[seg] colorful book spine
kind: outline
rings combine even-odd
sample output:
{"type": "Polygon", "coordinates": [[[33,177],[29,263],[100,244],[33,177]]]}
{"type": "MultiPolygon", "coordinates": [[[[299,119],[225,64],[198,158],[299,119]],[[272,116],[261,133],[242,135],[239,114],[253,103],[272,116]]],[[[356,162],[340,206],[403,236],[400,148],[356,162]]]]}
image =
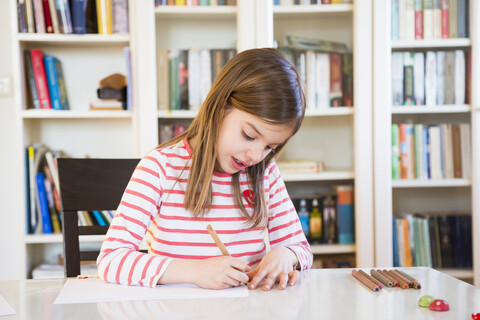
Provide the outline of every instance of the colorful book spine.
{"type": "Polygon", "coordinates": [[[73,29],[73,33],[78,34],[85,34],[86,32],[86,18],[85,14],[86,4],[87,0],[71,0],[70,4],[71,4],[72,23],[73,29]]]}
{"type": "Polygon", "coordinates": [[[61,107],[62,110],[66,110],[70,109],[67,90],[64,75],[62,66],[60,61],[55,57],[53,57],[55,67],[56,77],[58,85],[61,107]]]}
{"type": "Polygon", "coordinates": [[[48,55],[44,57],[44,63],[46,71],[46,75],[47,79],[49,92],[51,100],[52,109],[58,110],[62,109],[60,98],[59,88],[57,80],[56,72],[55,67],[54,57],[48,55]]]}
{"type": "Polygon", "coordinates": [[[44,64],[42,51],[39,49],[34,49],[30,51],[30,52],[35,81],[41,109],[52,109],[48,88],[44,64]]]}
{"type": "Polygon", "coordinates": [[[112,7],[111,0],[96,0],[98,31],[99,34],[112,34],[113,32],[112,9],[112,7]]]}
{"type": "Polygon", "coordinates": [[[49,6],[48,0],[42,0],[43,9],[45,18],[45,22],[46,32],[49,33],[54,33],[53,25],[52,21],[51,12],[49,6]]]}
{"type": "Polygon", "coordinates": [[[396,180],[400,179],[400,160],[399,135],[399,131],[398,124],[393,123],[395,124],[392,124],[392,134],[391,132],[392,138],[392,180],[396,180]]]}
{"type": "Polygon", "coordinates": [[[93,215],[95,218],[98,224],[98,225],[102,226],[106,226],[107,224],[102,217],[102,215],[99,211],[95,210],[91,212],[93,213],[93,215]]]}
{"type": "Polygon", "coordinates": [[[36,180],[37,194],[42,223],[43,234],[50,234],[53,232],[51,219],[48,205],[46,193],[44,185],[44,177],[43,173],[36,173],[36,180]]]}
{"type": "MultiPolygon", "coordinates": [[[[25,50],[24,53],[25,60],[26,78],[34,109],[40,109],[40,101],[38,95],[33,67],[31,57],[30,50],[25,50]]],[[[27,106],[27,108],[31,108],[31,106],[27,106]]]]}
{"type": "Polygon", "coordinates": [[[353,187],[349,185],[343,186],[337,186],[338,204],[338,239],[340,244],[350,244],[355,242],[354,223],[353,193],[353,187]]]}
{"type": "Polygon", "coordinates": [[[415,9],[414,7],[415,13],[415,39],[423,39],[423,0],[415,0],[415,9]]]}

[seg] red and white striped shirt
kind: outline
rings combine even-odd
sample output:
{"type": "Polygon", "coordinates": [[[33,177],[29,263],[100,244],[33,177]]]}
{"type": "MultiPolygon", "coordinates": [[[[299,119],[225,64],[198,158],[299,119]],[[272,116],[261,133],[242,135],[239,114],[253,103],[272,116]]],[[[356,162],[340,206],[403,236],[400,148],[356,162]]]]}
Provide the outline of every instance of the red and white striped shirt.
{"type": "MultiPolygon", "coordinates": [[[[258,228],[249,229],[245,219],[234,204],[232,182],[232,175],[224,173],[214,173],[212,179],[212,209],[202,218],[192,216],[190,212],[183,208],[184,197],[190,169],[189,165],[191,154],[190,147],[186,139],[176,144],[162,149],[156,149],[150,152],[140,161],[127,186],[102,246],[97,262],[100,277],[107,282],[154,287],[172,259],[204,259],[223,255],[205,228],[210,223],[232,256],[244,260],[253,268],[259,263],[267,251],[264,241],[266,229],[258,228]],[[148,246],[148,254],[139,252],[139,246],[145,235],[148,246]]],[[[268,210],[268,234],[271,246],[287,246],[296,253],[301,269],[311,268],[313,258],[310,247],[303,233],[297,214],[288,194],[276,164],[271,162],[265,172],[264,187],[268,210]]],[[[240,174],[241,193],[249,188],[246,174],[243,170],[240,174]]],[[[245,198],[243,200],[248,213],[252,211],[245,198]]]]}

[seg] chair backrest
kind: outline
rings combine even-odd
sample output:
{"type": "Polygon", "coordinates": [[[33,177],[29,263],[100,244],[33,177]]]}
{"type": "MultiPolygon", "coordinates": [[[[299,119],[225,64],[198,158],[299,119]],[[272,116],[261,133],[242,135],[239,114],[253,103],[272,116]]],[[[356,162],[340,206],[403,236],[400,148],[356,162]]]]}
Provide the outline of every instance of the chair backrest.
{"type": "Polygon", "coordinates": [[[108,226],[78,226],[78,211],[109,210],[116,210],[121,198],[131,176],[140,159],[87,159],[57,158],[61,201],[63,209],[62,224],[65,266],[65,277],[75,277],[80,274],[80,261],[91,260],[96,260],[100,251],[80,251],[79,242],[79,235],[104,235],[108,231],[108,226]]]}

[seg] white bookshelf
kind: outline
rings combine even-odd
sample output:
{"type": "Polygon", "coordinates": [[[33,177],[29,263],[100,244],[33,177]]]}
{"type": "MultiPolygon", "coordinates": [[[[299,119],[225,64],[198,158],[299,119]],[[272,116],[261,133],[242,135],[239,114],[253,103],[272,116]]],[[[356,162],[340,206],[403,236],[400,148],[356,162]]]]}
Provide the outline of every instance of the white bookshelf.
{"type": "Polygon", "coordinates": [[[479,43],[478,23],[479,7],[477,1],[470,1],[469,12],[470,16],[469,39],[450,39],[398,41],[391,41],[391,14],[390,1],[374,0],[373,36],[374,86],[373,102],[374,106],[374,159],[375,237],[375,266],[393,267],[392,216],[400,212],[422,213],[455,211],[472,213],[473,244],[473,268],[468,270],[462,269],[446,269],[440,270],[460,279],[473,279],[475,285],[480,285],[480,239],[476,232],[480,227],[478,201],[480,194],[478,187],[480,177],[478,169],[480,134],[478,127],[480,119],[475,111],[479,102],[479,96],[476,89],[478,85],[479,55],[478,47],[479,43]],[[472,167],[473,174],[472,179],[408,180],[392,180],[391,123],[408,122],[419,123],[470,123],[472,131],[472,167]],[[435,106],[392,106],[391,67],[391,53],[398,51],[414,51],[466,49],[472,49],[472,77],[471,104],[435,106]]]}
{"type": "Polygon", "coordinates": [[[279,46],[284,45],[285,36],[290,35],[345,43],[353,51],[354,63],[354,108],[346,107],[315,109],[308,106],[302,127],[281,153],[280,160],[308,159],[319,160],[325,163],[326,171],[316,174],[282,174],[290,194],[327,190],[336,184],[353,184],[358,187],[354,189],[355,213],[355,229],[356,243],[352,245],[313,245],[312,249],[315,255],[342,253],[355,254],[355,262],[357,267],[373,266],[373,199],[370,190],[372,190],[372,135],[371,83],[371,18],[372,0],[358,0],[351,4],[327,5],[318,6],[310,5],[274,6],[269,0],[267,5],[259,5],[257,29],[263,40],[259,45],[272,47],[274,39],[279,46]]]}

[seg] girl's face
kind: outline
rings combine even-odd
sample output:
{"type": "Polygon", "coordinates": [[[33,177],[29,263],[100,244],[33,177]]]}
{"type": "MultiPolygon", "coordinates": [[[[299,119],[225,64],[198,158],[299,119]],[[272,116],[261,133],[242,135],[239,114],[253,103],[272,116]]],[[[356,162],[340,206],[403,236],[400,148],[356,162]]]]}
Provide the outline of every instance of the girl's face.
{"type": "Polygon", "coordinates": [[[220,129],[217,147],[217,165],[216,170],[225,173],[233,174],[258,163],[262,160],[279,145],[285,142],[292,134],[293,129],[286,125],[277,125],[266,122],[260,118],[234,108],[227,110],[220,129]]]}

